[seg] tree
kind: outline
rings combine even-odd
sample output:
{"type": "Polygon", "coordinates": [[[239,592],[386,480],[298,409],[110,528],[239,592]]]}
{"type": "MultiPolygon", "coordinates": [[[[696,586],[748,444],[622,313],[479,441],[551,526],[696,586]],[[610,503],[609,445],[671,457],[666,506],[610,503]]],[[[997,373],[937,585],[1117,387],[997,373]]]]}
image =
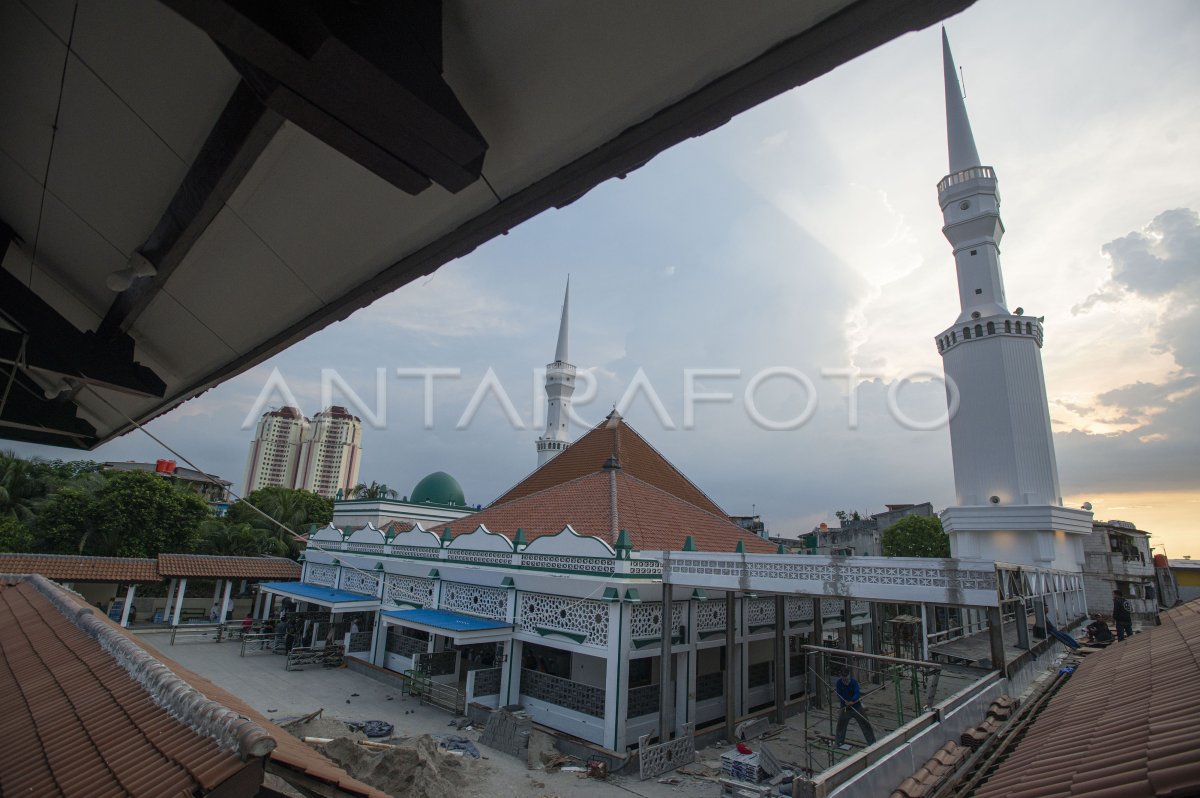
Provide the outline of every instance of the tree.
{"type": "Polygon", "coordinates": [[[200,523],[211,517],[207,504],[198,496],[189,491],[177,489],[168,481],[148,471],[111,472],[101,484],[82,476],[78,482],[60,488],[40,510],[36,527],[42,550],[61,553],[132,557],[153,557],[162,552],[187,553],[195,548],[200,523]]]}
{"type": "Polygon", "coordinates": [[[22,522],[13,517],[0,516],[0,551],[7,552],[31,552],[34,548],[34,536],[28,527],[22,522]]]}
{"type": "Polygon", "coordinates": [[[18,457],[13,451],[0,452],[0,516],[9,516],[27,524],[35,518],[37,508],[44,500],[54,486],[53,480],[40,470],[37,463],[18,457]]]}
{"type": "Polygon", "coordinates": [[[373,480],[368,486],[366,483],[360,483],[353,488],[350,492],[350,498],[365,499],[395,499],[399,497],[398,492],[390,488],[384,483],[379,483],[373,480]]]}
{"type": "Polygon", "coordinates": [[[285,556],[290,553],[288,545],[265,530],[255,528],[245,523],[229,524],[220,519],[210,519],[200,524],[198,549],[201,553],[228,556],[256,556],[267,554],[278,556],[285,556]]]}
{"type": "Polygon", "coordinates": [[[943,531],[940,519],[933,517],[909,516],[901,519],[884,530],[882,534],[882,552],[884,556],[895,557],[934,557],[941,558],[951,556],[948,535],[943,531]]]}
{"type": "Polygon", "coordinates": [[[858,511],[853,511],[849,513],[844,510],[839,510],[835,512],[835,514],[839,521],[841,526],[845,527],[848,522],[861,520],[861,517],[858,511]]]}
{"type": "Polygon", "coordinates": [[[273,486],[257,490],[231,506],[226,517],[230,524],[246,524],[257,529],[263,530],[287,545],[290,553],[295,556],[302,550],[301,541],[295,536],[302,535],[313,525],[324,526],[332,520],[333,510],[333,501],[309,491],[297,490],[273,486]],[[273,520],[269,520],[254,510],[255,506],[273,520]]]}

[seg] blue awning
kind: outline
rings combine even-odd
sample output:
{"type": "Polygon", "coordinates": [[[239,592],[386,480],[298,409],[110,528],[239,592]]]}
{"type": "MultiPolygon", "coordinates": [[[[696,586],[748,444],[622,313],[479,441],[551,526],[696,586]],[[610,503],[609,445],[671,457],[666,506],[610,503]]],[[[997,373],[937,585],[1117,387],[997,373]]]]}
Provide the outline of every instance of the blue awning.
{"type": "Polygon", "coordinates": [[[386,622],[399,623],[405,626],[452,638],[457,642],[483,642],[506,639],[510,636],[513,628],[512,624],[502,621],[468,615],[447,610],[429,609],[389,610],[381,613],[386,622]]]}
{"type": "Polygon", "coordinates": [[[337,609],[352,609],[375,608],[380,605],[379,599],[373,596],[332,589],[326,587],[300,582],[273,582],[259,584],[260,590],[302,601],[310,602],[337,609]]]}

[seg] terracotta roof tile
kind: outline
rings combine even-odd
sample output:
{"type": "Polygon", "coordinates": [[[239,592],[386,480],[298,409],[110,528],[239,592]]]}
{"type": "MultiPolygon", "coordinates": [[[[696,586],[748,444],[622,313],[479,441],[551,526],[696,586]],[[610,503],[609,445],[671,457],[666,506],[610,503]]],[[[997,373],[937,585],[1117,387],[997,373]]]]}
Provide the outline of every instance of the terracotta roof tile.
{"type": "Polygon", "coordinates": [[[1160,625],[1087,657],[1039,716],[1013,752],[975,794],[976,798],[1054,798],[1058,796],[1157,796],[1168,798],[1200,794],[1200,725],[1194,720],[1200,713],[1200,599],[1162,613],[1160,625]]]}
{"type": "Polygon", "coordinates": [[[503,504],[599,471],[610,456],[617,456],[623,471],[712,514],[724,517],[724,511],[622,419],[614,410],[610,416],[546,464],[536,470],[493,502],[491,506],[503,504]]]}
{"type": "MultiPolygon", "coordinates": [[[[681,550],[688,535],[692,536],[697,549],[704,551],[733,551],[740,540],[749,553],[773,553],[776,547],[733,523],[723,516],[714,515],[629,474],[622,469],[615,474],[617,501],[617,527],[628,531],[634,548],[640,550],[681,550]]],[[[472,531],[482,523],[491,531],[504,534],[511,539],[518,528],[522,528],[527,540],[558,533],[569,524],[578,534],[600,537],[610,544],[616,543],[612,533],[610,474],[600,471],[487,509],[434,528],[433,532],[438,535],[448,526],[456,536],[472,531]]]]}
{"type": "MultiPolygon", "coordinates": [[[[220,750],[212,740],[193,732],[155,704],[147,693],[95,640],[85,634],[26,582],[0,581],[0,729],[6,740],[5,756],[0,758],[0,794],[92,796],[194,796],[244,767],[237,754],[220,750]],[[129,736],[131,726],[146,739],[144,744],[129,736]]],[[[94,618],[166,666],[175,675],[208,698],[269,732],[276,747],[268,754],[273,763],[329,785],[352,797],[388,798],[387,794],[354,778],[318,752],[274,724],[237,697],[168,658],[106,618],[95,613],[94,618]]],[[[83,609],[91,610],[76,594],[54,587],[65,599],[83,609]]]]}
{"type": "Polygon", "coordinates": [[[114,658],[43,595],[31,582],[0,581],[0,729],[6,742],[5,756],[0,758],[0,791],[8,795],[104,796],[109,795],[183,796],[207,793],[249,766],[235,752],[221,749],[214,739],[196,733],[155,704],[151,697],[114,658]]]}
{"type": "Polygon", "coordinates": [[[131,558],[13,553],[0,554],[0,573],[11,574],[40,574],[49,579],[70,582],[162,582],[156,560],[131,558]]]}
{"type": "Polygon", "coordinates": [[[158,570],[162,577],[172,578],[177,577],[214,577],[244,579],[271,579],[300,580],[301,570],[299,564],[289,559],[278,557],[249,557],[182,554],[159,554],[157,562],[158,570]]]}

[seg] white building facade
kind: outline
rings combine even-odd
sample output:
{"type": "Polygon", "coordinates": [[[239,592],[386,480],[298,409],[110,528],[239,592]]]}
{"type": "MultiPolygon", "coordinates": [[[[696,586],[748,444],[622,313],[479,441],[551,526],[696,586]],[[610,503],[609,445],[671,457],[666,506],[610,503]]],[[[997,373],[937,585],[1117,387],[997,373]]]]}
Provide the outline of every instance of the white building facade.
{"type": "Polygon", "coordinates": [[[362,451],[362,431],[361,420],[340,406],[331,406],[313,417],[301,446],[299,467],[294,488],[311,491],[328,498],[348,496],[358,482],[362,451]]]}
{"type": "Polygon", "coordinates": [[[275,486],[290,488],[295,487],[300,457],[301,447],[310,423],[297,408],[288,406],[265,412],[257,425],[251,445],[244,485],[247,494],[261,488],[275,486]]]}
{"type": "Polygon", "coordinates": [[[946,375],[957,504],[942,513],[943,526],[950,536],[952,555],[1078,572],[1083,563],[1082,537],[1091,532],[1091,512],[1063,507],[1052,437],[1046,389],[1040,353],[1043,342],[1043,322],[1007,305],[999,257],[1004,227],[999,214],[998,180],[992,167],[983,165],[976,149],[948,42],[942,31],[950,173],[938,183],[938,196],[945,223],[942,231],[953,247],[961,309],[958,319],[935,338],[946,375]]]}

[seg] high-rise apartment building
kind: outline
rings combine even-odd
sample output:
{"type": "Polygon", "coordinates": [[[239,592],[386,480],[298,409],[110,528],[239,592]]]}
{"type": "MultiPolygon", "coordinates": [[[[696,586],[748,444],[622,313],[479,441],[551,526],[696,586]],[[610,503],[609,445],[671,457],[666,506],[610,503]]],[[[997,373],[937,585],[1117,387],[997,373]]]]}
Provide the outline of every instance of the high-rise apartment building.
{"type": "Polygon", "coordinates": [[[263,414],[256,428],[255,436],[251,444],[244,486],[247,494],[261,488],[271,486],[294,487],[296,483],[301,447],[310,423],[301,413],[298,408],[286,406],[263,414]]]}
{"type": "Polygon", "coordinates": [[[315,415],[309,425],[300,448],[299,466],[294,487],[312,491],[326,497],[337,498],[339,491],[345,498],[358,481],[361,458],[362,421],[340,406],[332,406],[315,415]]]}

